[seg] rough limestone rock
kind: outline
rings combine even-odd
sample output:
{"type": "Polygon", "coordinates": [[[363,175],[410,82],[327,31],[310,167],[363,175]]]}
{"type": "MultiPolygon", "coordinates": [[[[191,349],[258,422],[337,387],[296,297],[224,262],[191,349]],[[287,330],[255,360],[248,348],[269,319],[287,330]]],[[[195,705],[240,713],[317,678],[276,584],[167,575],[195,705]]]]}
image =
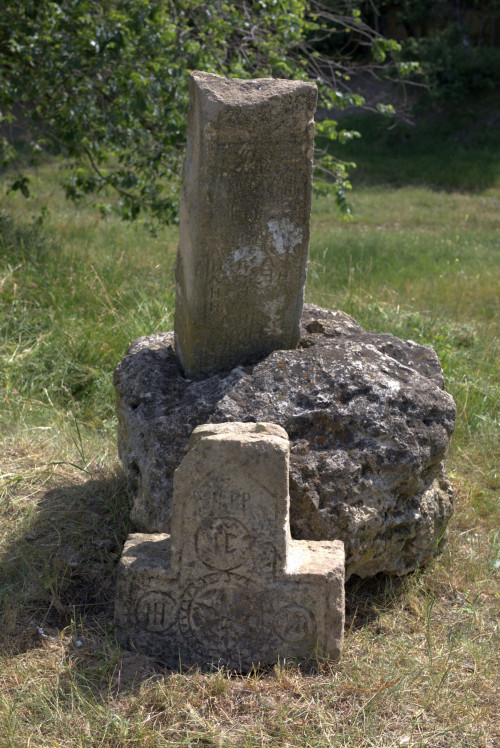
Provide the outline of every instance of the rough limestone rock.
{"type": "Polygon", "coordinates": [[[180,373],[173,349],[173,333],[158,334],[136,340],[115,370],[115,383],[119,426],[118,443],[132,501],[132,517],[138,529],[153,532],[170,532],[173,473],[186,453],[190,434],[198,424],[234,421],[267,421],[283,426],[290,438],[290,513],[292,537],[300,539],[345,541],[346,577],[354,573],[364,577],[380,572],[403,574],[432,558],[442,541],[452,509],[452,490],[444,472],[443,461],[454,426],[455,408],[452,397],[444,391],[442,370],[434,350],[389,335],[366,332],[347,314],[306,305],[302,321],[302,334],[298,349],[273,352],[257,364],[244,366],[196,382],[185,379],[180,373]]]}

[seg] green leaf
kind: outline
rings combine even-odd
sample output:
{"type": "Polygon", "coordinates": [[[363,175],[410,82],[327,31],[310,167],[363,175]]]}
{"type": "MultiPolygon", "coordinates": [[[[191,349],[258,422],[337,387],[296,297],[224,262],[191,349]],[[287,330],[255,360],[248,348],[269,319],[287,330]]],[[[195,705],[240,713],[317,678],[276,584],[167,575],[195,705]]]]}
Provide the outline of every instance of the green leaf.
{"type": "Polygon", "coordinates": [[[25,198],[27,198],[30,196],[29,183],[29,178],[25,176],[21,176],[13,182],[12,182],[8,190],[8,192],[20,191],[25,198]]]}

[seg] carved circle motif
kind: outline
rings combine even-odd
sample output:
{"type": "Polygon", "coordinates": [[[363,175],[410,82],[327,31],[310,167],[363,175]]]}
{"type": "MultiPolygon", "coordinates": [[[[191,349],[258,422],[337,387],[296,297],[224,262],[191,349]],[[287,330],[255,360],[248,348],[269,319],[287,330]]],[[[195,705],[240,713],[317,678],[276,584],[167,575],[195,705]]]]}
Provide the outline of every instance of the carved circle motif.
{"type": "Polygon", "coordinates": [[[221,571],[225,571],[237,568],[245,561],[247,549],[244,540],[248,535],[247,528],[237,519],[230,517],[218,517],[213,519],[208,523],[200,526],[196,532],[195,543],[197,555],[205,564],[221,571]]]}
{"type": "Polygon", "coordinates": [[[167,631],[175,621],[175,603],[172,597],[166,593],[152,591],[145,594],[139,598],[136,604],[135,612],[137,624],[141,627],[152,633],[159,633],[167,631]]]}
{"type": "Polygon", "coordinates": [[[282,640],[291,644],[297,643],[314,634],[316,628],[316,624],[314,616],[307,608],[299,605],[288,605],[279,609],[274,616],[273,627],[275,632],[282,640]]]}
{"type": "Polygon", "coordinates": [[[252,651],[256,640],[265,639],[266,614],[269,618],[270,601],[266,603],[264,593],[251,580],[233,573],[222,572],[209,574],[201,579],[185,592],[179,611],[179,626],[189,646],[207,659],[214,660],[232,656],[239,651],[245,658],[245,652],[252,651]]]}

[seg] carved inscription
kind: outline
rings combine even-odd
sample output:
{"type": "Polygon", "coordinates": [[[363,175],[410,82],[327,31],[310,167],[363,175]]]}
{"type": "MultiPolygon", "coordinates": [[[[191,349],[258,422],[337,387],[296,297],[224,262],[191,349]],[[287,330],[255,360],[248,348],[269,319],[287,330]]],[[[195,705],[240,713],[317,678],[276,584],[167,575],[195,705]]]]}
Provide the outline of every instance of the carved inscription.
{"type": "Polygon", "coordinates": [[[233,517],[217,517],[200,526],[195,533],[195,547],[198,558],[206,565],[212,568],[224,571],[234,570],[243,565],[248,569],[252,568],[259,569],[262,574],[275,575],[280,561],[279,552],[264,533],[251,534],[241,521],[233,517]]]}
{"type": "Polygon", "coordinates": [[[294,644],[312,636],[315,632],[316,628],[315,618],[312,612],[300,605],[287,605],[278,610],[274,618],[273,627],[276,633],[283,641],[294,644]]]}
{"type": "Polygon", "coordinates": [[[171,596],[166,593],[152,591],[140,597],[136,604],[135,613],[136,620],[139,625],[151,633],[160,633],[165,631],[170,628],[175,621],[175,603],[171,596]]]}
{"type": "Polygon", "coordinates": [[[248,544],[248,530],[241,522],[236,519],[228,517],[219,517],[198,528],[195,537],[195,546],[198,557],[208,566],[224,571],[236,568],[244,563],[248,544]]]}
{"type": "MultiPolygon", "coordinates": [[[[250,492],[233,490],[233,491],[207,490],[205,485],[196,488],[196,496],[200,506],[214,506],[223,507],[229,512],[228,516],[233,516],[233,513],[239,515],[245,515],[252,502],[252,496],[250,492]]],[[[219,516],[226,516],[224,513],[219,516]]]]}
{"type": "Polygon", "coordinates": [[[225,572],[210,574],[200,579],[198,583],[186,591],[180,606],[179,619],[179,626],[189,646],[208,659],[220,659],[228,650],[240,648],[243,653],[253,646],[255,639],[261,639],[266,628],[271,636],[270,624],[273,613],[273,607],[268,594],[249,579],[240,575],[225,572]]]}

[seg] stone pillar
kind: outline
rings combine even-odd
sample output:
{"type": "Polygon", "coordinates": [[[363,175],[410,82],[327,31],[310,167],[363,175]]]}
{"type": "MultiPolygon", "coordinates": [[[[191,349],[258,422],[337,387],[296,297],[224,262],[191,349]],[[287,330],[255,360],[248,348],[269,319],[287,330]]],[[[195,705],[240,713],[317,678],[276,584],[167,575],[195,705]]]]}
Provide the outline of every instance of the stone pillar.
{"type": "Polygon", "coordinates": [[[308,252],[312,181],[313,135],[317,90],[313,84],[297,81],[267,79],[247,80],[226,79],[213,74],[194,72],[191,76],[187,142],[180,215],[180,229],[176,276],[175,350],[187,378],[199,378],[262,358],[273,350],[294,348],[298,342],[308,252]]]}
{"type": "Polygon", "coordinates": [[[304,659],[318,652],[338,659],[343,641],[344,607],[344,550],[342,541],[310,541],[290,539],[289,521],[288,474],[289,450],[287,433],[275,424],[229,423],[197,427],[191,437],[190,448],[174,477],[174,503],[171,535],[134,534],[128,538],[119,566],[115,610],[116,631],[120,644],[144,651],[173,667],[223,665],[243,671],[286,658],[304,659]]]}

